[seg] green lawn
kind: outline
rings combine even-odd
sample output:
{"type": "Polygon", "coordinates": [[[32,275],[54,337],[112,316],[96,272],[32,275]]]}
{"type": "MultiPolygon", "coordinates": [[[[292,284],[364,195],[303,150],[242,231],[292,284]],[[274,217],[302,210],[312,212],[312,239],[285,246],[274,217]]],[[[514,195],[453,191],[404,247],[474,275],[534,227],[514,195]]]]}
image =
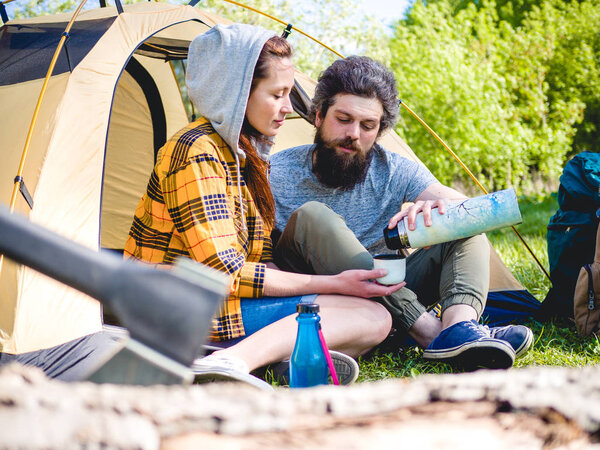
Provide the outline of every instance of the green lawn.
{"type": "MultiPolygon", "coordinates": [[[[564,320],[550,323],[540,323],[533,321],[526,323],[534,332],[535,338],[533,347],[525,356],[515,362],[515,368],[536,365],[577,367],[600,363],[600,342],[595,338],[582,338],[578,336],[571,321],[564,320]]],[[[421,357],[422,350],[415,347],[392,353],[377,352],[373,357],[361,358],[360,363],[361,374],[358,381],[368,381],[394,377],[408,377],[431,373],[453,373],[452,368],[445,364],[424,362],[421,357]]],[[[521,283],[539,300],[543,300],[550,286],[549,281],[513,231],[509,228],[487,234],[502,259],[521,283]]],[[[551,195],[521,198],[519,202],[524,222],[516,227],[537,257],[548,270],[548,262],[546,242],[546,226],[550,217],[554,214],[557,208],[556,194],[551,195]]]]}

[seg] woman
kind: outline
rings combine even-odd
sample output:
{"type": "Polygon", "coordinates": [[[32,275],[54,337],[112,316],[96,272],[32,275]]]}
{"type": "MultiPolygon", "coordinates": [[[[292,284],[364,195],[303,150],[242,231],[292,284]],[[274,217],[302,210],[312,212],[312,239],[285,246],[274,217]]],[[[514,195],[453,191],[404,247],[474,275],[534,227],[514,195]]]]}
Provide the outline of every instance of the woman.
{"type": "Polygon", "coordinates": [[[222,362],[244,373],[267,364],[289,358],[293,348],[297,329],[294,315],[297,303],[315,301],[320,304],[323,330],[330,347],[355,357],[365,352],[385,339],[391,327],[391,318],[383,306],[363,298],[390,294],[402,286],[382,286],[369,280],[383,275],[386,271],[349,271],[333,276],[306,275],[280,271],[272,262],[270,235],[274,220],[274,201],[269,187],[267,158],[272,139],[278,132],[287,114],[292,112],[289,94],[294,82],[294,72],[289,44],[285,40],[257,27],[237,24],[226,27],[219,25],[194,40],[189,49],[187,79],[188,93],[202,117],[181,130],[161,149],[145,195],[139,204],[125,249],[125,256],[157,264],[171,264],[177,256],[186,256],[231,275],[231,292],[215,317],[211,339],[237,343],[210,356],[211,364],[222,362]]]}

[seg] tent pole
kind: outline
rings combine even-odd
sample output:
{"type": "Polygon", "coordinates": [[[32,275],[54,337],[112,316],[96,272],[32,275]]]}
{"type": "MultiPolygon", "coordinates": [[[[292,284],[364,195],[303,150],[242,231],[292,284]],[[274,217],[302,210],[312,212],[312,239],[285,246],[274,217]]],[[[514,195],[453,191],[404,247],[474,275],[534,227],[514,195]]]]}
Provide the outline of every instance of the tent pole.
{"type": "MultiPolygon", "coordinates": [[[[401,105],[415,118],[419,121],[436,140],[445,148],[466,172],[475,183],[485,194],[489,193],[485,188],[468,168],[462,161],[438,135],[410,108],[405,103],[401,101],[401,105]]],[[[514,232],[523,244],[547,278],[550,280],[550,276],[546,270],[518,231],[515,226],[511,226],[514,232]]]]}
{"type": "Polygon", "coordinates": [[[15,0],[3,0],[5,1],[0,1],[0,18],[2,19],[3,23],[7,23],[9,20],[4,4],[5,5],[15,0]]]}
{"type": "Polygon", "coordinates": [[[64,32],[62,35],[47,72],[34,112],[22,154],[17,174],[17,177],[14,186],[10,202],[10,211],[13,212],[15,207],[17,194],[19,191],[23,172],[33,133],[38,117],[42,102],[46,92],[49,81],[57,61],[58,57],[74,21],[87,0],[83,0],[73,15],[64,32]]]}
{"type": "MultiPolygon", "coordinates": [[[[425,122],[404,103],[400,102],[402,106],[406,109],[426,128],[429,133],[433,135],[461,166],[466,171],[469,176],[486,195],[488,192],[467,167],[460,159],[445,143],[425,122]]],[[[233,0],[222,0],[224,1],[258,13],[284,25],[289,25],[284,21],[252,7],[243,4],[233,0]]],[[[533,258],[544,274],[550,281],[550,277],[548,273],[526,242],[513,225],[512,228],[529,253],[533,258]]],[[[287,27],[295,30],[327,49],[339,57],[343,58],[345,57],[320,41],[299,29],[292,26],[287,27]]],[[[192,0],[191,4],[195,5],[197,1],[192,0]]]]}
{"type": "MultiPolygon", "coordinates": [[[[224,1],[249,10],[262,15],[287,27],[290,24],[276,17],[252,7],[238,2],[233,0],[222,0],[224,1]]],[[[317,39],[296,27],[292,26],[291,25],[290,30],[294,30],[317,43],[318,44],[327,49],[339,57],[344,58],[341,54],[317,39]]],[[[191,1],[190,5],[194,6],[197,2],[191,1]]]]}
{"type": "MultiPolygon", "coordinates": [[[[74,13],[66,28],[62,36],[52,59],[39,96],[25,143],[18,170],[15,180],[12,194],[9,206],[11,214],[14,211],[17,197],[23,179],[22,176],[33,133],[38,117],[42,102],[46,92],[49,81],[57,61],[58,57],[70,30],[76,18],[87,0],[83,0],[74,13]]],[[[3,262],[3,255],[0,255],[0,274],[1,274],[3,262]]]]}

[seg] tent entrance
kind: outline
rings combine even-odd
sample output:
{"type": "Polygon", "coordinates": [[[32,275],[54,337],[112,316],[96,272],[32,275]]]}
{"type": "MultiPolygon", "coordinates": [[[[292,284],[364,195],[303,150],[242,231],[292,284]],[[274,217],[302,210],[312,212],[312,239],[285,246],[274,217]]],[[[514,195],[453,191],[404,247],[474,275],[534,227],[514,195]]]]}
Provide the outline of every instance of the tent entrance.
{"type": "Polygon", "coordinates": [[[181,67],[174,67],[174,60],[186,60],[189,44],[194,37],[208,30],[209,26],[197,21],[188,21],[168,27],[140,44],[128,62],[118,80],[113,99],[106,147],[101,206],[100,231],[100,247],[120,251],[125,243],[136,207],[145,190],[148,179],[156,160],[156,154],[169,137],[189,122],[178,80],[182,80],[181,67]]]}

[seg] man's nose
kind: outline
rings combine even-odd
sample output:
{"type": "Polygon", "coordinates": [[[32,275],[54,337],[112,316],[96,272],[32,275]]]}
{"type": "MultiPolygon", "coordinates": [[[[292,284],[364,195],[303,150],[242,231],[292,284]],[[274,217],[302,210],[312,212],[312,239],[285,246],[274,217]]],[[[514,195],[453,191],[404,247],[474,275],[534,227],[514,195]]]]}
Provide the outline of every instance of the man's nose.
{"type": "Polygon", "coordinates": [[[354,140],[358,140],[360,136],[360,127],[359,123],[351,122],[346,128],[346,136],[349,137],[354,141],[354,140]]]}

